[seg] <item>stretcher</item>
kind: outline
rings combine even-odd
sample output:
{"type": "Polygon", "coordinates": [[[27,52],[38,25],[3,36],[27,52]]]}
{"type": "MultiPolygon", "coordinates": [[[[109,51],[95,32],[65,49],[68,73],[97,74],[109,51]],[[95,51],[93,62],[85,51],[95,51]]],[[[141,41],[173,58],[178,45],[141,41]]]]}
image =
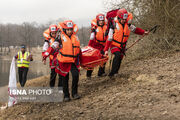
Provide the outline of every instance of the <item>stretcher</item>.
{"type": "Polygon", "coordinates": [[[89,46],[86,46],[81,49],[82,50],[81,63],[81,65],[80,63],[81,67],[87,70],[91,70],[98,66],[102,66],[101,67],[105,64],[103,63],[106,63],[108,59],[108,57],[104,57],[100,52],[99,50],[89,46]]]}

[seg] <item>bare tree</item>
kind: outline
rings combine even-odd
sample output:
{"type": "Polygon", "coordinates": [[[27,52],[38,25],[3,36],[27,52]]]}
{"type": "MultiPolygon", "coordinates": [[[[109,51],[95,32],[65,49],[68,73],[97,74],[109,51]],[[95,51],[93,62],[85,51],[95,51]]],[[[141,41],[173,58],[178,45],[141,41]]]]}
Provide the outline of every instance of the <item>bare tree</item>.
{"type": "Polygon", "coordinates": [[[31,43],[33,36],[34,30],[33,26],[35,25],[33,23],[29,23],[25,22],[22,24],[22,28],[20,30],[19,34],[22,38],[24,41],[23,43],[27,45],[29,47],[29,51],[31,51],[31,44],[33,43],[31,43]]]}
{"type": "Polygon", "coordinates": [[[180,11],[180,0],[132,0],[104,0],[105,8],[106,6],[107,11],[113,9],[122,8],[126,8],[128,11],[133,13],[134,19],[133,19],[137,25],[147,29],[150,28],[155,25],[159,25],[161,26],[158,32],[158,35],[154,35],[149,37],[149,41],[146,43],[148,44],[155,47],[159,49],[168,49],[180,46],[180,15],[179,17],[180,11]]]}
{"type": "Polygon", "coordinates": [[[78,32],[78,36],[81,42],[81,44],[87,45],[89,41],[90,33],[90,29],[92,28],[88,27],[81,27],[78,32]]]}

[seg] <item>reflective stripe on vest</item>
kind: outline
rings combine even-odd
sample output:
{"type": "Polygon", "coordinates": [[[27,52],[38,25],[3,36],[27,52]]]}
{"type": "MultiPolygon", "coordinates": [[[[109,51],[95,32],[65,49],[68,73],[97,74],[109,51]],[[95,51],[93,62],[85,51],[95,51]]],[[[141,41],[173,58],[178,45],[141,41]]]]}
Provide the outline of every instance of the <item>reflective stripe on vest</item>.
{"type": "Polygon", "coordinates": [[[29,57],[29,52],[25,52],[23,57],[22,52],[18,52],[18,56],[17,67],[29,67],[29,63],[31,62],[27,61],[28,55],[29,57]]]}
{"type": "Polygon", "coordinates": [[[74,63],[79,54],[80,50],[80,42],[77,36],[76,35],[72,35],[70,39],[65,33],[64,35],[62,32],[61,37],[62,43],[62,47],[59,51],[59,53],[57,57],[60,62],[67,63],[74,63]]]}
{"type": "Polygon", "coordinates": [[[64,70],[60,69],[60,66],[58,62],[58,59],[56,59],[56,66],[55,66],[57,70],[59,70],[61,73],[66,74],[69,72],[63,71],[64,70]]]}

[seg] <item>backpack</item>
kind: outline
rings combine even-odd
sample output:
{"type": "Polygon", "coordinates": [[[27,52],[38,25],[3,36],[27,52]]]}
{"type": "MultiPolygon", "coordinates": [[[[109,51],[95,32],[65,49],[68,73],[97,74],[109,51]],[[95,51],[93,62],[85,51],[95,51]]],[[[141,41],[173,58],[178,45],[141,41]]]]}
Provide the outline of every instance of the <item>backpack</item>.
{"type": "MultiPolygon", "coordinates": [[[[113,24],[113,20],[117,15],[117,11],[120,9],[116,9],[114,10],[108,11],[106,15],[106,19],[108,20],[107,25],[107,29],[109,33],[110,24],[113,24]]],[[[133,18],[133,17],[132,13],[128,12],[128,16],[127,20],[129,24],[130,24],[133,18]]]]}
{"type": "Polygon", "coordinates": [[[107,25],[107,29],[109,33],[110,24],[113,22],[114,17],[118,16],[117,15],[117,11],[120,9],[116,9],[114,10],[108,11],[106,15],[106,19],[108,20],[107,25]]]}

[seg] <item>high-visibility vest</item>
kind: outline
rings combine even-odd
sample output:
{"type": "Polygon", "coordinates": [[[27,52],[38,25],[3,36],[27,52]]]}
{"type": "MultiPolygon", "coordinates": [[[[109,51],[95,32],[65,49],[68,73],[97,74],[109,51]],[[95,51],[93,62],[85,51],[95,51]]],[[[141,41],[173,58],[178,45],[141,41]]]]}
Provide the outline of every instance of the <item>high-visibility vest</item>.
{"type": "Polygon", "coordinates": [[[18,58],[17,63],[17,67],[29,67],[29,63],[30,63],[27,59],[29,55],[29,52],[25,52],[24,55],[24,57],[21,51],[19,52],[18,53],[18,58]]]}
{"type": "Polygon", "coordinates": [[[105,23],[103,27],[97,25],[97,19],[93,19],[91,22],[92,27],[94,27],[95,25],[96,31],[96,37],[95,35],[96,42],[101,43],[99,44],[105,45],[106,42],[105,35],[107,29],[107,25],[105,24],[107,24],[105,20],[105,23]]]}
{"type": "Polygon", "coordinates": [[[58,60],[63,63],[74,63],[80,52],[80,42],[77,36],[73,34],[70,39],[66,34],[62,33],[61,35],[62,47],[59,51],[59,53],[57,57],[58,60]]]}
{"type": "Polygon", "coordinates": [[[130,33],[130,29],[128,27],[128,23],[126,23],[125,22],[124,27],[118,22],[117,17],[114,19],[115,23],[115,28],[113,36],[112,45],[116,46],[120,48],[124,47],[124,46],[126,43],[129,37],[130,33]]]}

